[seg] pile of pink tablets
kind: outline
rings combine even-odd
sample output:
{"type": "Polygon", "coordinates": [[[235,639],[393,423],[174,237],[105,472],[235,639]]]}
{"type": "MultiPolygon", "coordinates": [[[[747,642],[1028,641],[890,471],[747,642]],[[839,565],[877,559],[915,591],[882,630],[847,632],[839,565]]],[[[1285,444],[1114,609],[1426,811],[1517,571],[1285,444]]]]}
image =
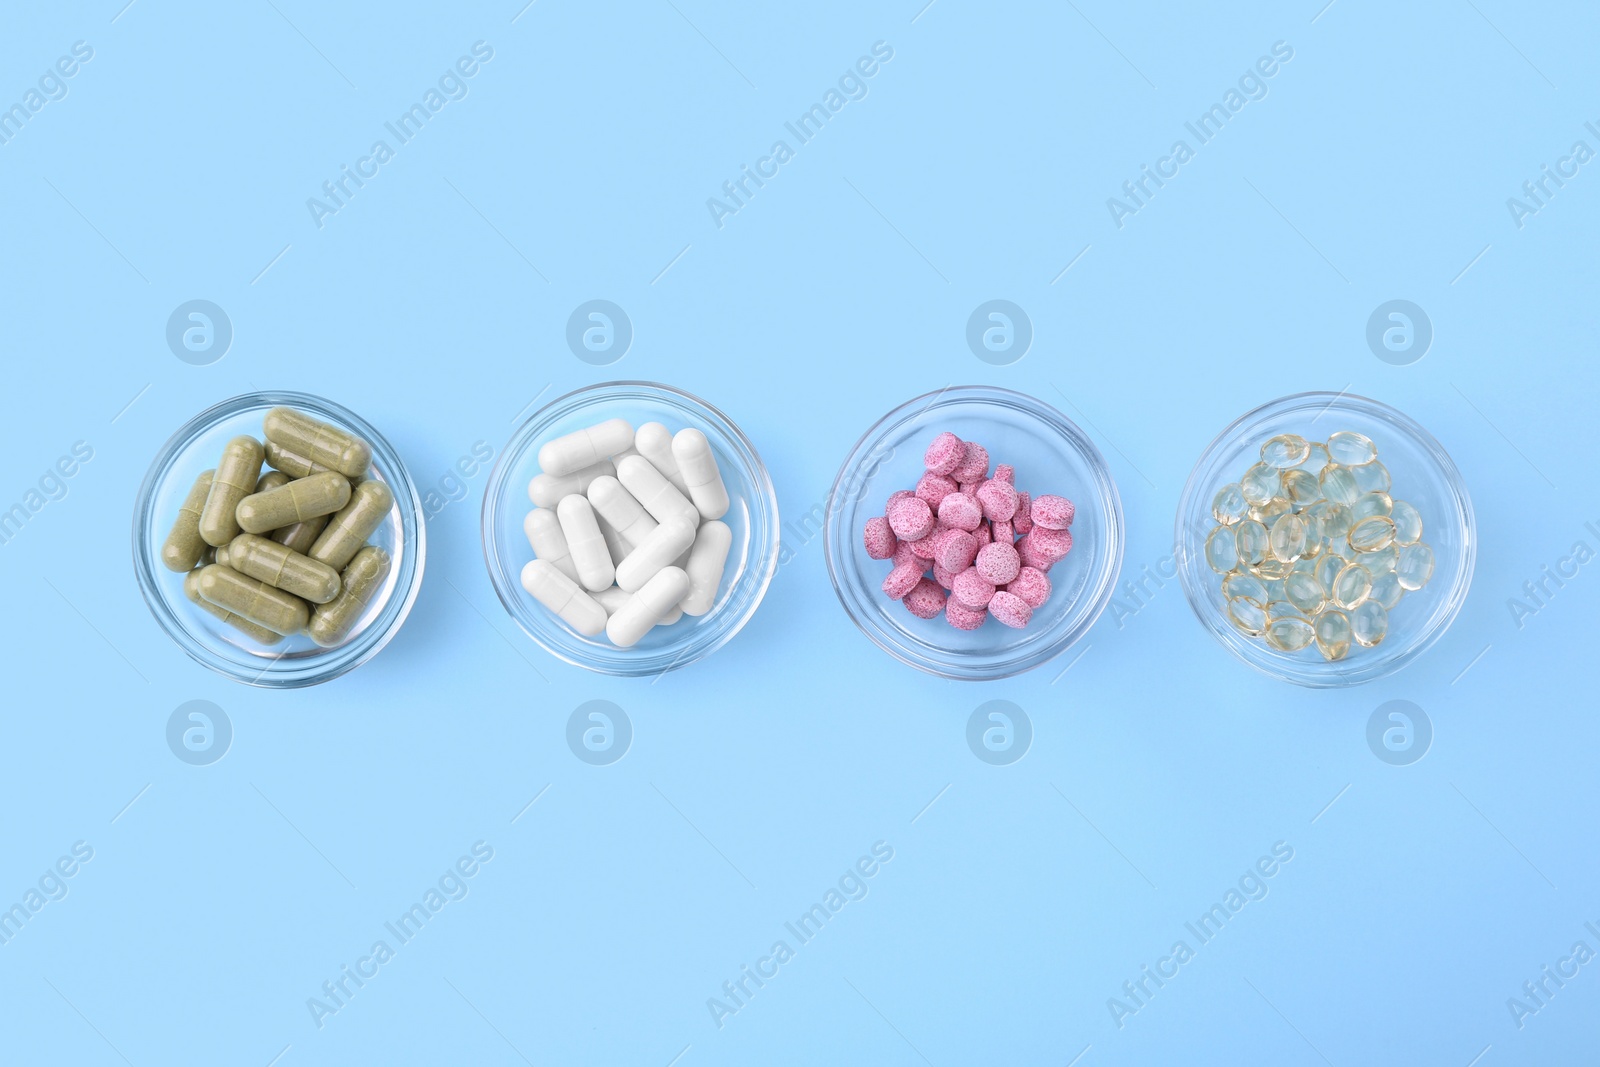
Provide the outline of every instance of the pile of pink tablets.
{"type": "Polygon", "coordinates": [[[1024,628],[1053,591],[1046,572],[1070,552],[1074,503],[1058,495],[1033,497],[1015,488],[1015,468],[1001,463],[991,476],[986,448],[946,431],[936,437],[923,456],[926,471],[913,490],[896,492],[888,498],[884,515],[868,520],[864,528],[864,545],[871,559],[892,560],[893,568],[883,584],[883,591],[920,618],[933,619],[942,612],[951,627],[975,631],[990,615],[1007,627],[1024,628]]]}

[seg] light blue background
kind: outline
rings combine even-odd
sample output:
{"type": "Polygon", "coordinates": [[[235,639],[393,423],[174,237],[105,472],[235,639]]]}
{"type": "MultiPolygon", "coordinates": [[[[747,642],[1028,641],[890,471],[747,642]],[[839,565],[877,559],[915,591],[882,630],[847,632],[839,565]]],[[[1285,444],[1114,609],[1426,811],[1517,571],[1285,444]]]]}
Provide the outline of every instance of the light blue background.
{"type": "Polygon", "coordinates": [[[95,56],[0,152],[5,417],[0,496],[9,507],[78,439],[95,457],[0,552],[6,591],[2,899],[16,900],[79,839],[95,856],[0,952],[0,1058],[16,1063],[1054,1063],[1577,1063],[1600,1035],[1600,965],[1590,964],[1519,1031],[1505,1002],[1600,923],[1593,640],[1600,567],[1591,563],[1519,629],[1506,603],[1596,525],[1594,251],[1600,180],[1592,162],[1519,230],[1504,203],[1600,120],[1593,9],[1487,1],[1248,5],[1223,13],[1103,4],[835,3],[754,10],[693,0],[616,5],[539,0],[402,7],[110,0],[9,6],[0,40],[0,103],[16,100],[79,39],[95,56]],[[706,397],[736,419],[761,449],[791,518],[822,501],[847,447],[889,407],[947,383],[993,382],[1056,402],[1100,443],[1120,483],[1130,531],[1124,577],[1165,557],[1182,481],[1211,436],[1244,410],[1293,390],[1346,388],[1391,403],[1427,426],[1456,458],[1475,498],[1481,541],[1472,595],[1446,638],[1402,674],[1351,692],[1310,693],[1254,675],[1207,638],[1172,581],[1120,628],[1108,613],[1070,657],[1004,684],[952,684],[900,667],[853,630],[830,591],[819,539],[799,536],[752,624],[714,658],[651,683],[597,678],[541,654],[499,609],[482,564],[477,515],[486,472],[429,524],[428,576],[408,624],[378,659],[329,686],[281,694],[232,685],[183,658],[140,602],[125,541],[136,487],[158,445],[202,406],[257,387],[316,390],[380,425],[425,487],[482,439],[498,451],[530,402],[611,377],[658,379],[706,397]],[[704,204],[880,39],[895,57],[739,214],[717,229],[704,204]],[[480,39],[495,58],[321,230],[304,204],[480,39]],[[1280,39],[1295,58],[1121,230],[1104,204],[1280,39]],[[305,1005],[479,839],[495,859],[321,1030],[305,1005]],[[895,858],[721,1030],[705,1004],[880,839],[895,858]],[[1278,840],[1295,858],[1121,1030],[1106,1005],[1278,840]],[[194,297],[224,306],[236,330],[231,352],[207,368],[180,363],[163,340],[168,314],[194,297]],[[597,369],[566,349],[567,315],[596,296],[626,307],[637,336],[622,362],[597,369]],[[967,314],[993,297],[1024,306],[1037,334],[1024,360],[993,368],[965,347],[967,314]],[[1380,363],[1363,340],[1370,311],[1393,297],[1425,307],[1437,338],[1414,366],[1380,363]],[[625,707],[636,736],[620,763],[590,767],[565,746],[567,715],[597,697],[625,707]],[[1021,762],[994,768],[966,748],[966,718],[989,698],[1026,708],[1036,736],[1021,762]],[[1366,747],[1368,715],[1396,697],[1423,706],[1437,734],[1425,759],[1393,768],[1366,747]],[[167,716],[191,698],[222,705],[236,734],[220,763],[186,766],[165,745],[167,716]]]}

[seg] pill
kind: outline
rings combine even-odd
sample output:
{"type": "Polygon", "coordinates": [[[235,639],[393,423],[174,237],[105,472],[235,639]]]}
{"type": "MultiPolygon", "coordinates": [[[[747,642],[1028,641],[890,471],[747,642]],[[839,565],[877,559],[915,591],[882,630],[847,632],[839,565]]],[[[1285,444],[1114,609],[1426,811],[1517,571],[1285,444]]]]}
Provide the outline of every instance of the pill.
{"type": "Polygon", "coordinates": [[[309,620],[310,608],[304,600],[226,566],[214,564],[199,571],[198,592],[204,599],[275,633],[294,634],[303,629],[309,620]]]}
{"type": "Polygon", "coordinates": [[[1313,623],[1315,640],[1318,648],[1326,660],[1335,661],[1343,658],[1348,654],[1351,638],[1351,627],[1349,619],[1341,610],[1329,609],[1317,616],[1313,623]]]}
{"type": "Polygon", "coordinates": [[[528,491],[531,502],[537,507],[554,508],[564,496],[575,494],[586,494],[593,481],[598,477],[617,474],[613,459],[607,458],[562,477],[542,472],[530,480],[528,491]]]}
{"type": "Polygon", "coordinates": [[[1307,523],[1299,516],[1288,512],[1277,517],[1269,529],[1269,544],[1273,557],[1281,561],[1294,562],[1304,553],[1307,539],[1307,523]]]}
{"type": "MultiPolygon", "coordinates": [[[[546,608],[573,627],[580,635],[593,637],[607,628],[607,611],[579,585],[547,560],[535,559],[526,564],[521,573],[521,581],[524,589],[546,608]]],[[[575,496],[567,499],[583,499],[575,496]]]]}
{"type": "Polygon", "coordinates": [[[1323,494],[1329,501],[1347,508],[1357,500],[1361,493],[1351,469],[1337,464],[1329,464],[1321,473],[1319,481],[1323,494]]]}
{"type": "Polygon", "coordinates": [[[1014,580],[1021,568],[1020,555],[1011,543],[996,542],[983,547],[976,555],[975,569],[987,581],[997,586],[1003,586],[1014,580]]]}
{"type": "Polygon", "coordinates": [[[690,580],[690,591],[680,604],[685,615],[698,616],[706,614],[714,605],[732,542],[732,529],[722,521],[711,520],[702,524],[696,534],[685,570],[690,580]]]}
{"type": "Polygon", "coordinates": [[[673,435],[669,429],[659,422],[647,422],[639,427],[634,438],[634,448],[637,454],[645,458],[684,495],[688,496],[688,487],[673,451],[673,435]]]}
{"type": "Polygon", "coordinates": [[[946,609],[947,594],[936,582],[924,577],[902,601],[908,610],[917,617],[923,619],[933,619],[946,609]]]}
{"type": "Polygon", "coordinates": [[[228,545],[228,567],[315,604],[324,604],[335,598],[340,590],[339,573],[331,567],[256,534],[243,533],[228,545]]]}
{"type": "Polygon", "coordinates": [[[902,600],[924,576],[926,568],[919,562],[897,564],[890,572],[882,584],[882,590],[891,600],[902,600]]]}
{"type": "MultiPolygon", "coordinates": [[[[638,592],[661,570],[671,568],[678,557],[693,544],[696,536],[696,527],[680,520],[661,524],[615,568],[614,578],[618,586],[628,592],[638,592]]],[[[584,573],[580,560],[580,577],[584,573]]],[[[590,588],[601,588],[585,582],[590,588]]]]}
{"type": "Polygon", "coordinates": [[[951,594],[957,602],[970,609],[974,610],[987,608],[997,591],[995,584],[987,580],[974,568],[969,568],[954,577],[951,587],[951,594]]]}
{"type": "Polygon", "coordinates": [[[929,471],[924,473],[917,483],[914,495],[926,502],[930,508],[936,510],[945,497],[958,490],[958,483],[952,478],[929,471]]]}
{"type": "Polygon", "coordinates": [[[943,432],[936,436],[925,452],[924,463],[926,470],[937,474],[948,475],[961,465],[966,455],[966,444],[953,433],[943,432]]]}
{"type": "Polygon", "coordinates": [[[989,524],[988,528],[993,542],[1013,543],[1015,539],[1015,530],[1011,521],[997,521],[989,524]]]}
{"type": "Polygon", "coordinates": [[[864,528],[863,536],[864,546],[869,557],[876,560],[892,558],[899,547],[898,539],[889,524],[888,519],[879,515],[868,520],[864,528]]]}
{"type": "MultiPolygon", "coordinates": [[[[314,474],[333,471],[332,467],[313,461],[268,439],[264,444],[264,457],[268,465],[292,478],[308,477],[314,474]]],[[[352,484],[363,479],[363,475],[349,478],[352,484]]]]}
{"type": "Polygon", "coordinates": [[[590,594],[592,598],[603,607],[608,618],[618,610],[634,595],[626,592],[615,586],[590,594]]]}
{"type": "Polygon", "coordinates": [[[252,622],[204,599],[199,592],[201,570],[194,570],[186,575],[183,583],[184,593],[188,599],[203,610],[248,636],[260,644],[271,646],[284,640],[282,635],[252,622]]]}
{"type": "Polygon", "coordinates": [[[1374,577],[1372,588],[1369,594],[1371,600],[1381,603],[1386,610],[1391,610],[1399,603],[1405,592],[1397,573],[1392,570],[1374,577]]]}
{"type": "Polygon", "coordinates": [[[556,512],[548,508],[536,508],[528,513],[524,522],[524,530],[536,558],[545,560],[556,567],[574,581],[578,580],[577,568],[572,558],[556,512]]]}
{"type": "Polygon", "coordinates": [[[949,527],[953,527],[971,532],[977,529],[983,518],[982,509],[975,499],[963,493],[955,493],[946,497],[938,508],[938,521],[949,527]]]}
{"type": "Polygon", "coordinates": [[[908,542],[902,541],[925,567],[932,562],[935,551],[935,539],[938,533],[943,532],[942,528],[937,527],[920,539],[908,542]]]}
{"type": "Polygon", "coordinates": [[[1297,608],[1309,615],[1313,615],[1321,611],[1326,603],[1326,593],[1321,584],[1312,573],[1297,570],[1290,573],[1285,580],[1285,588],[1288,599],[1297,608]]]}
{"type": "Polygon", "coordinates": [[[1033,499],[1031,507],[1031,517],[1035,527],[1041,527],[1052,530],[1064,530],[1070,527],[1075,516],[1075,506],[1072,501],[1053,494],[1046,494],[1033,499]]]}
{"type": "Polygon", "coordinates": [[[1222,583],[1222,592],[1227,599],[1241,598],[1250,600],[1263,605],[1267,603],[1269,599],[1267,584],[1259,578],[1241,571],[1234,571],[1227,574],[1222,583]]]}
{"type": "Polygon", "coordinates": [[[251,436],[238,436],[228,442],[214,474],[198,527],[203,540],[214,547],[229,543],[240,531],[236,515],[237,504],[253,492],[260,473],[263,456],[263,446],[251,436]]]}
{"type": "Polygon", "coordinates": [[[971,441],[965,442],[964,455],[961,461],[954,470],[947,472],[959,483],[977,485],[988,478],[989,453],[983,446],[971,441]]]}
{"type": "Polygon", "coordinates": [[[1387,492],[1380,491],[1364,492],[1349,509],[1354,521],[1359,522],[1364,519],[1376,516],[1391,516],[1393,501],[1387,492]]]}
{"type": "Polygon", "coordinates": [[[211,553],[212,557],[212,562],[225,566],[229,566],[228,551],[229,546],[223,545],[212,549],[211,553]]]}
{"type": "Polygon", "coordinates": [[[935,522],[933,511],[924,499],[910,496],[892,502],[889,506],[886,516],[892,530],[900,539],[915,542],[932,533],[935,522]]]}
{"type": "Polygon", "coordinates": [[[1018,491],[1018,507],[1012,521],[1016,536],[1024,536],[1032,531],[1033,525],[1031,515],[1031,495],[1025,491],[1018,491]]]}
{"type": "Polygon", "coordinates": [[[538,461],[543,472],[558,476],[571,474],[613,455],[624,451],[634,443],[634,429],[630,423],[620,418],[615,418],[581,429],[549,441],[539,448],[538,461]]]}
{"type": "Polygon", "coordinates": [[[1376,458],[1377,450],[1373,441],[1364,435],[1350,431],[1339,431],[1328,436],[1325,447],[1332,463],[1348,467],[1360,466],[1371,462],[1376,458]]]}
{"type": "Polygon", "coordinates": [[[664,477],[648,459],[641,455],[626,458],[619,467],[617,475],[620,482],[659,524],[675,520],[686,521],[696,526],[702,518],[693,503],[664,477]]]}
{"type": "Polygon", "coordinates": [[[254,490],[257,495],[285,485],[291,480],[290,476],[280,471],[273,469],[265,472],[258,479],[254,490]]]}
{"type": "Polygon", "coordinates": [[[599,591],[612,585],[615,577],[615,565],[597,523],[593,508],[585,497],[574,494],[560,500],[556,510],[561,528],[578,575],[578,580],[585,590],[599,591]]]}
{"type": "Polygon", "coordinates": [[[1348,533],[1348,541],[1352,549],[1360,553],[1376,552],[1389,547],[1394,538],[1394,523],[1387,515],[1377,515],[1362,519],[1353,525],[1348,533]]]}
{"type": "Polygon", "coordinates": [[[640,454],[635,447],[630,447],[621,452],[613,454],[610,458],[613,465],[620,462],[625,458],[631,455],[636,455],[640,454]]]}
{"type": "Polygon", "coordinates": [[[327,526],[332,515],[323,515],[273,531],[270,535],[271,539],[297,552],[308,554],[318,538],[327,526]]]}
{"type": "Polygon", "coordinates": [[[369,480],[363,482],[353,490],[347,503],[334,514],[309,551],[308,556],[339,570],[346,566],[370,536],[390,514],[394,504],[393,494],[383,481],[369,480]]]}
{"type": "Polygon", "coordinates": [[[934,534],[933,553],[933,562],[949,572],[958,573],[971,566],[980,549],[976,536],[971,533],[958,529],[952,528],[934,534]]]}
{"type": "Polygon", "coordinates": [[[944,611],[946,621],[957,630],[968,631],[979,629],[988,618],[987,610],[972,610],[965,607],[952,597],[946,600],[944,611]]]}
{"type": "Polygon", "coordinates": [[[1374,599],[1368,599],[1356,607],[1349,615],[1351,635],[1357,644],[1366,647],[1376,647],[1386,637],[1388,622],[1388,612],[1383,604],[1374,599]]]}
{"type": "Polygon", "coordinates": [[[269,411],[264,418],[264,432],[267,439],[313,463],[320,464],[351,478],[364,475],[371,464],[372,452],[368,443],[353,434],[292,408],[278,407],[269,411]]]}
{"type": "Polygon", "coordinates": [[[620,609],[605,622],[605,631],[612,642],[619,647],[630,647],[638,642],[651,628],[676,609],[690,589],[690,578],[682,568],[669,566],[655,572],[620,609]]]}
{"type": "Polygon", "coordinates": [[[1279,470],[1265,463],[1257,463],[1250,467],[1241,478],[1239,484],[1241,493],[1249,504],[1258,506],[1266,503],[1276,495],[1281,485],[1279,470]]]}
{"type": "Polygon", "coordinates": [[[199,526],[214,476],[214,469],[201,472],[191,487],[182,505],[161,551],[162,563],[172,572],[185,572],[192,570],[210,546],[201,535],[199,526]]]}
{"type": "Polygon", "coordinates": [[[1003,625],[1016,629],[1025,628],[1032,617],[1033,608],[1018,595],[1005,591],[997,591],[989,602],[987,612],[1003,625]]]}
{"type": "Polygon", "coordinates": [[[972,532],[976,540],[980,550],[987,545],[995,541],[990,524],[986,522],[980,524],[978,528],[972,532]]]}
{"type": "Polygon", "coordinates": [[[934,560],[932,571],[933,580],[947,591],[952,588],[954,580],[960,572],[948,569],[938,562],[934,560]]]}
{"type": "Polygon", "coordinates": [[[1302,469],[1284,470],[1281,475],[1281,482],[1284,494],[1292,504],[1302,506],[1316,501],[1321,495],[1320,484],[1317,477],[1302,469]]]}
{"type": "Polygon", "coordinates": [[[1019,597],[1035,609],[1041,607],[1049,598],[1052,592],[1052,585],[1047,575],[1043,572],[1031,567],[1024,566],[1020,568],[1015,578],[1006,586],[1005,590],[1019,597]]]}
{"type": "Polygon", "coordinates": [[[1366,599],[1370,593],[1372,584],[1372,575],[1359,563],[1351,563],[1342,568],[1329,589],[1329,595],[1332,602],[1338,607],[1345,610],[1353,609],[1366,599]]]}
{"type": "Polygon", "coordinates": [[[1304,471],[1314,476],[1319,476],[1321,471],[1329,463],[1329,457],[1325,445],[1320,442],[1310,442],[1307,458],[1297,465],[1297,469],[1304,471]]]}
{"type": "Polygon", "coordinates": [[[703,431],[691,427],[680,431],[672,439],[672,450],[692,501],[703,519],[711,520],[723,518],[730,504],[729,495],[720,473],[711,444],[703,431]]]}
{"type": "Polygon", "coordinates": [[[1311,643],[1314,637],[1314,626],[1306,619],[1294,616],[1269,619],[1264,634],[1265,640],[1269,646],[1283,652],[1295,652],[1305,648],[1311,643]]]}
{"type": "Polygon", "coordinates": [[[1423,532],[1423,522],[1420,514],[1414,506],[1403,500],[1395,500],[1392,504],[1390,517],[1394,524],[1394,542],[1402,546],[1413,544],[1420,540],[1423,532]]]}
{"type": "Polygon", "coordinates": [[[321,647],[332,647],[342,642],[360,618],[375,594],[382,586],[391,566],[391,559],[388,553],[378,546],[366,546],[356,553],[340,574],[341,586],[339,594],[331,601],[314,609],[306,632],[321,647]]]}
{"type": "Polygon", "coordinates": [[[1010,521],[1015,513],[1018,500],[1017,490],[1010,484],[995,477],[987,481],[977,489],[976,498],[982,510],[983,517],[993,522],[1010,521]]]}
{"type": "Polygon", "coordinates": [[[1391,487],[1391,475],[1383,463],[1375,461],[1351,468],[1359,489],[1364,493],[1379,492],[1387,493],[1391,487]]]}
{"type": "Polygon", "coordinates": [[[1233,528],[1235,535],[1238,561],[1245,565],[1261,563],[1267,556],[1270,546],[1270,536],[1266,527],[1257,520],[1247,519],[1233,528]]]}
{"type": "Polygon", "coordinates": [[[1392,543],[1381,549],[1368,552],[1352,552],[1352,562],[1360,563],[1372,574],[1375,580],[1380,575],[1394,570],[1398,562],[1400,547],[1392,543]]]}
{"type": "Polygon", "coordinates": [[[1414,591],[1423,587],[1430,579],[1435,569],[1435,559],[1433,551],[1427,544],[1420,541],[1400,549],[1395,572],[1400,584],[1406,591],[1414,591]]]}
{"type": "Polygon", "coordinates": [[[1279,517],[1292,511],[1292,505],[1286,497],[1276,496],[1264,504],[1257,506],[1252,506],[1247,514],[1249,518],[1262,523],[1270,529],[1273,524],[1279,517]]]}
{"type": "Polygon", "coordinates": [[[1216,522],[1225,526],[1231,526],[1243,520],[1251,505],[1245,500],[1238,483],[1230,483],[1218,491],[1212,502],[1212,514],[1216,522]]]}
{"type": "Polygon", "coordinates": [[[589,486],[587,496],[596,513],[615,530],[630,550],[635,548],[658,528],[658,524],[615,477],[607,475],[595,479],[589,486]]]}
{"type": "Polygon", "coordinates": [[[1305,438],[1292,434],[1281,434],[1268,439],[1261,447],[1260,453],[1262,461],[1271,467],[1279,469],[1295,467],[1309,458],[1310,444],[1305,438]]]}
{"type": "Polygon", "coordinates": [[[241,529],[246,533],[262,534],[312,518],[337,512],[347,504],[353,494],[349,482],[342,474],[330,471],[291,481],[276,488],[246,496],[237,505],[236,518],[241,529]]]}

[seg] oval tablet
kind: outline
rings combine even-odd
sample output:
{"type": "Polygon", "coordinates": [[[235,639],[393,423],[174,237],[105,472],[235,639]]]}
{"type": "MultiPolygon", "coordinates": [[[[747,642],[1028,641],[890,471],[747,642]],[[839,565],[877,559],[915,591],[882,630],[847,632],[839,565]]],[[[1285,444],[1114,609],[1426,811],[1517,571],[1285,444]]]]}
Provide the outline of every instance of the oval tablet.
{"type": "Polygon", "coordinates": [[[607,628],[607,617],[605,609],[576,583],[547,561],[535,559],[526,564],[521,573],[521,579],[524,589],[544,606],[585,636],[595,636],[607,628]]]}
{"type": "Polygon", "coordinates": [[[540,448],[538,455],[539,465],[544,473],[559,476],[572,474],[614,454],[622,452],[633,445],[635,435],[632,425],[622,418],[614,418],[549,441],[540,448]]]}

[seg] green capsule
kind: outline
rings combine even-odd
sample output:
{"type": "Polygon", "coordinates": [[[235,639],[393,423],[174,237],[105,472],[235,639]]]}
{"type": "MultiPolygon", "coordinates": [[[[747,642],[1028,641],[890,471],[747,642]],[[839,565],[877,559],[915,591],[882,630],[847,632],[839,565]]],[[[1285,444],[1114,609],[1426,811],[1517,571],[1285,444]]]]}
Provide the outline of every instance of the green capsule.
{"type": "Polygon", "coordinates": [[[1281,483],[1283,492],[1293,505],[1304,506],[1312,504],[1321,497],[1321,488],[1317,477],[1303,469],[1284,470],[1281,475],[1281,483]]]}
{"type": "Polygon", "coordinates": [[[1242,520],[1250,505],[1243,496],[1237,483],[1231,483],[1219,490],[1213,500],[1212,513],[1215,520],[1221,525],[1230,526],[1242,520]]]}
{"type": "Polygon", "coordinates": [[[382,481],[370,480],[362,483],[351,495],[348,503],[332,517],[328,525],[313,545],[308,555],[337,569],[341,569],[350,562],[368,538],[382,523],[393,508],[394,498],[387,485],[382,481]]]}
{"type": "Polygon", "coordinates": [[[198,592],[205,600],[277,633],[290,634],[299,632],[309,622],[310,608],[304,600],[227,567],[212,565],[199,571],[198,592]]]}
{"type": "Polygon", "coordinates": [[[1326,595],[1323,587],[1314,575],[1296,570],[1285,579],[1285,592],[1288,600],[1297,608],[1308,615],[1314,615],[1322,610],[1326,603],[1326,595]]]}
{"type": "Polygon", "coordinates": [[[219,547],[231,541],[240,531],[236,516],[237,504],[253,492],[259,475],[263,457],[263,446],[251,436],[238,436],[228,442],[215,472],[199,524],[199,532],[206,543],[219,547]]]}
{"type": "Polygon", "coordinates": [[[1414,591],[1420,589],[1431,579],[1435,565],[1434,553],[1430,546],[1422,542],[1418,542],[1400,549],[1396,570],[1396,575],[1402,587],[1408,591],[1414,591]]]}
{"type": "Polygon", "coordinates": [[[1239,483],[1241,493],[1249,504],[1258,506],[1265,504],[1277,495],[1280,485],[1279,471],[1265,463],[1257,463],[1248,469],[1239,483]]]}
{"type": "Polygon", "coordinates": [[[1205,544],[1205,556],[1209,566],[1219,574],[1226,575],[1237,567],[1239,561],[1234,530],[1225,526],[1218,526],[1209,534],[1205,544]]]}
{"type": "Polygon", "coordinates": [[[1392,544],[1382,549],[1369,552],[1354,553],[1351,562],[1360,563],[1376,579],[1380,574],[1392,572],[1397,564],[1399,548],[1392,544]]]}
{"type": "Polygon", "coordinates": [[[212,562],[225,567],[229,566],[228,554],[229,546],[223,545],[212,549],[212,562]]]}
{"type": "Polygon", "coordinates": [[[306,555],[329,522],[331,515],[323,515],[287,526],[274,531],[270,535],[271,539],[296,552],[306,555]]]}
{"type": "Polygon", "coordinates": [[[1242,632],[1250,636],[1259,636],[1265,629],[1267,622],[1264,608],[1255,602],[1241,598],[1227,601],[1227,615],[1230,622],[1242,632]]]}
{"type": "Polygon", "coordinates": [[[195,570],[186,575],[183,586],[186,597],[203,610],[243,633],[262,645],[270,646],[283,641],[283,635],[256,624],[223,608],[209,602],[202,598],[199,591],[201,570],[195,570]]]}
{"type": "Polygon", "coordinates": [[[1269,439],[1261,446],[1261,459],[1267,465],[1276,469],[1292,468],[1308,459],[1310,455],[1310,444],[1305,438],[1292,434],[1280,434],[1269,439]]]}
{"type": "Polygon", "coordinates": [[[1423,523],[1421,515],[1414,506],[1404,500],[1395,500],[1390,514],[1395,526],[1394,542],[1403,546],[1413,544],[1420,540],[1423,532],[1423,523]]]}
{"type": "Polygon", "coordinates": [[[264,493],[253,494],[240,501],[237,508],[237,520],[242,530],[249,533],[262,534],[319,516],[333,513],[344,507],[352,495],[350,484],[343,475],[333,472],[326,472],[295,480],[264,493]]]}
{"type": "Polygon", "coordinates": [[[1372,584],[1372,576],[1365,568],[1358,564],[1353,563],[1344,567],[1338,574],[1329,590],[1331,601],[1339,608],[1349,610],[1354,608],[1369,597],[1372,584]]]}
{"type": "Polygon", "coordinates": [[[1353,467],[1371,463],[1376,459],[1377,451],[1375,444],[1364,435],[1349,431],[1332,434],[1325,443],[1330,459],[1334,463],[1349,467],[1353,467]]]}
{"type": "Polygon", "coordinates": [[[1308,531],[1306,522],[1299,515],[1283,514],[1276,519],[1270,528],[1269,541],[1272,555],[1279,560],[1292,563],[1302,555],[1306,546],[1308,531]]]}
{"type": "Polygon", "coordinates": [[[358,620],[388,574],[391,562],[388,553],[376,546],[367,546],[356,553],[342,573],[342,592],[334,600],[315,609],[308,628],[309,635],[319,646],[330,647],[341,643],[358,620]]]}
{"type": "Polygon", "coordinates": [[[282,486],[286,484],[291,480],[290,476],[281,471],[274,469],[264,472],[257,481],[254,491],[257,495],[282,486]]]}
{"type": "Polygon", "coordinates": [[[340,591],[339,574],[330,567],[291,550],[276,542],[254,534],[243,533],[228,546],[229,566],[237,571],[315,604],[322,604],[332,600],[340,591]]]}
{"type": "Polygon", "coordinates": [[[1349,615],[1351,634],[1358,644],[1365,647],[1374,647],[1380,643],[1386,635],[1388,623],[1388,613],[1386,608],[1376,600],[1368,599],[1355,608],[1349,615]]]}
{"type": "Polygon", "coordinates": [[[1261,563],[1267,556],[1269,548],[1269,536],[1267,528],[1260,522],[1252,519],[1247,519],[1234,527],[1238,559],[1240,563],[1248,565],[1261,563]]]}
{"type": "Polygon", "coordinates": [[[1380,515],[1362,519],[1353,525],[1348,535],[1350,547],[1359,553],[1376,552],[1388,547],[1393,542],[1394,522],[1387,516],[1380,515]]]}
{"type": "Polygon", "coordinates": [[[351,478],[364,475],[371,464],[371,448],[365,441],[343,430],[291,408],[277,407],[269,411],[264,418],[264,432],[267,439],[312,463],[320,464],[351,478]]]}
{"type": "Polygon", "coordinates": [[[192,570],[210,547],[200,533],[199,525],[214,476],[214,470],[206,470],[197,477],[180,509],[161,551],[162,562],[170,571],[185,572],[192,570]]]}
{"type": "Polygon", "coordinates": [[[1297,652],[1307,647],[1314,639],[1314,628],[1312,623],[1304,618],[1296,616],[1287,616],[1270,621],[1265,631],[1265,640],[1270,647],[1283,652],[1297,652]]]}
{"type": "Polygon", "coordinates": [[[1343,612],[1336,610],[1326,610],[1318,616],[1313,623],[1315,640],[1319,650],[1326,660],[1333,661],[1340,660],[1348,654],[1351,640],[1351,626],[1348,618],[1343,612]]]}
{"type": "Polygon", "coordinates": [[[1346,565],[1346,561],[1335,553],[1330,552],[1319,558],[1314,572],[1314,576],[1324,591],[1331,589],[1340,572],[1346,565]]]}
{"type": "Polygon", "coordinates": [[[1350,468],[1336,464],[1330,464],[1322,471],[1319,482],[1323,495],[1330,501],[1348,508],[1361,494],[1350,468]]]}
{"type": "Polygon", "coordinates": [[[1402,598],[1405,591],[1401,585],[1397,574],[1392,570],[1374,577],[1372,589],[1369,595],[1371,600],[1382,604],[1386,610],[1392,610],[1402,598]]]}
{"type": "MultiPolygon", "coordinates": [[[[315,474],[331,472],[339,473],[332,468],[312,461],[268,439],[264,446],[265,461],[269,466],[294,478],[304,478],[315,474]]],[[[353,484],[361,479],[350,478],[353,484]]]]}
{"type": "Polygon", "coordinates": [[[1309,445],[1307,458],[1298,465],[1298,469],[1305,471],[1315,477],[1320,475],[1321,471],[1329,462],[1329,456],[1324,444],[1312,441],[1309,445]]]}
{"type": "Polygon", "coordinates": [[[1385,492],[1366,492],[1351,505],[1349,510],[1353,520],[1357,522],[1375,516],[1390,516],[1392,509],[1392,498],[1385,492]]]}
{"type": "Polygon", "coordinates": [[[1380,462],[1375,461],[1352,468],[1358,487],[1363,493],[1380,492],[1387,493],[1391,487],[1391,477],[1387,468],[1380,462]]]}
{"type": "Polygon", "coordinates": [[[1240,598],[1251,600],[1264,605],[1268,600],[1266,584],[1259,579],[1240,571],[1233,571],[1224,578],[1222,585],[1223,595],[1229,599],[1240,598]]]}

